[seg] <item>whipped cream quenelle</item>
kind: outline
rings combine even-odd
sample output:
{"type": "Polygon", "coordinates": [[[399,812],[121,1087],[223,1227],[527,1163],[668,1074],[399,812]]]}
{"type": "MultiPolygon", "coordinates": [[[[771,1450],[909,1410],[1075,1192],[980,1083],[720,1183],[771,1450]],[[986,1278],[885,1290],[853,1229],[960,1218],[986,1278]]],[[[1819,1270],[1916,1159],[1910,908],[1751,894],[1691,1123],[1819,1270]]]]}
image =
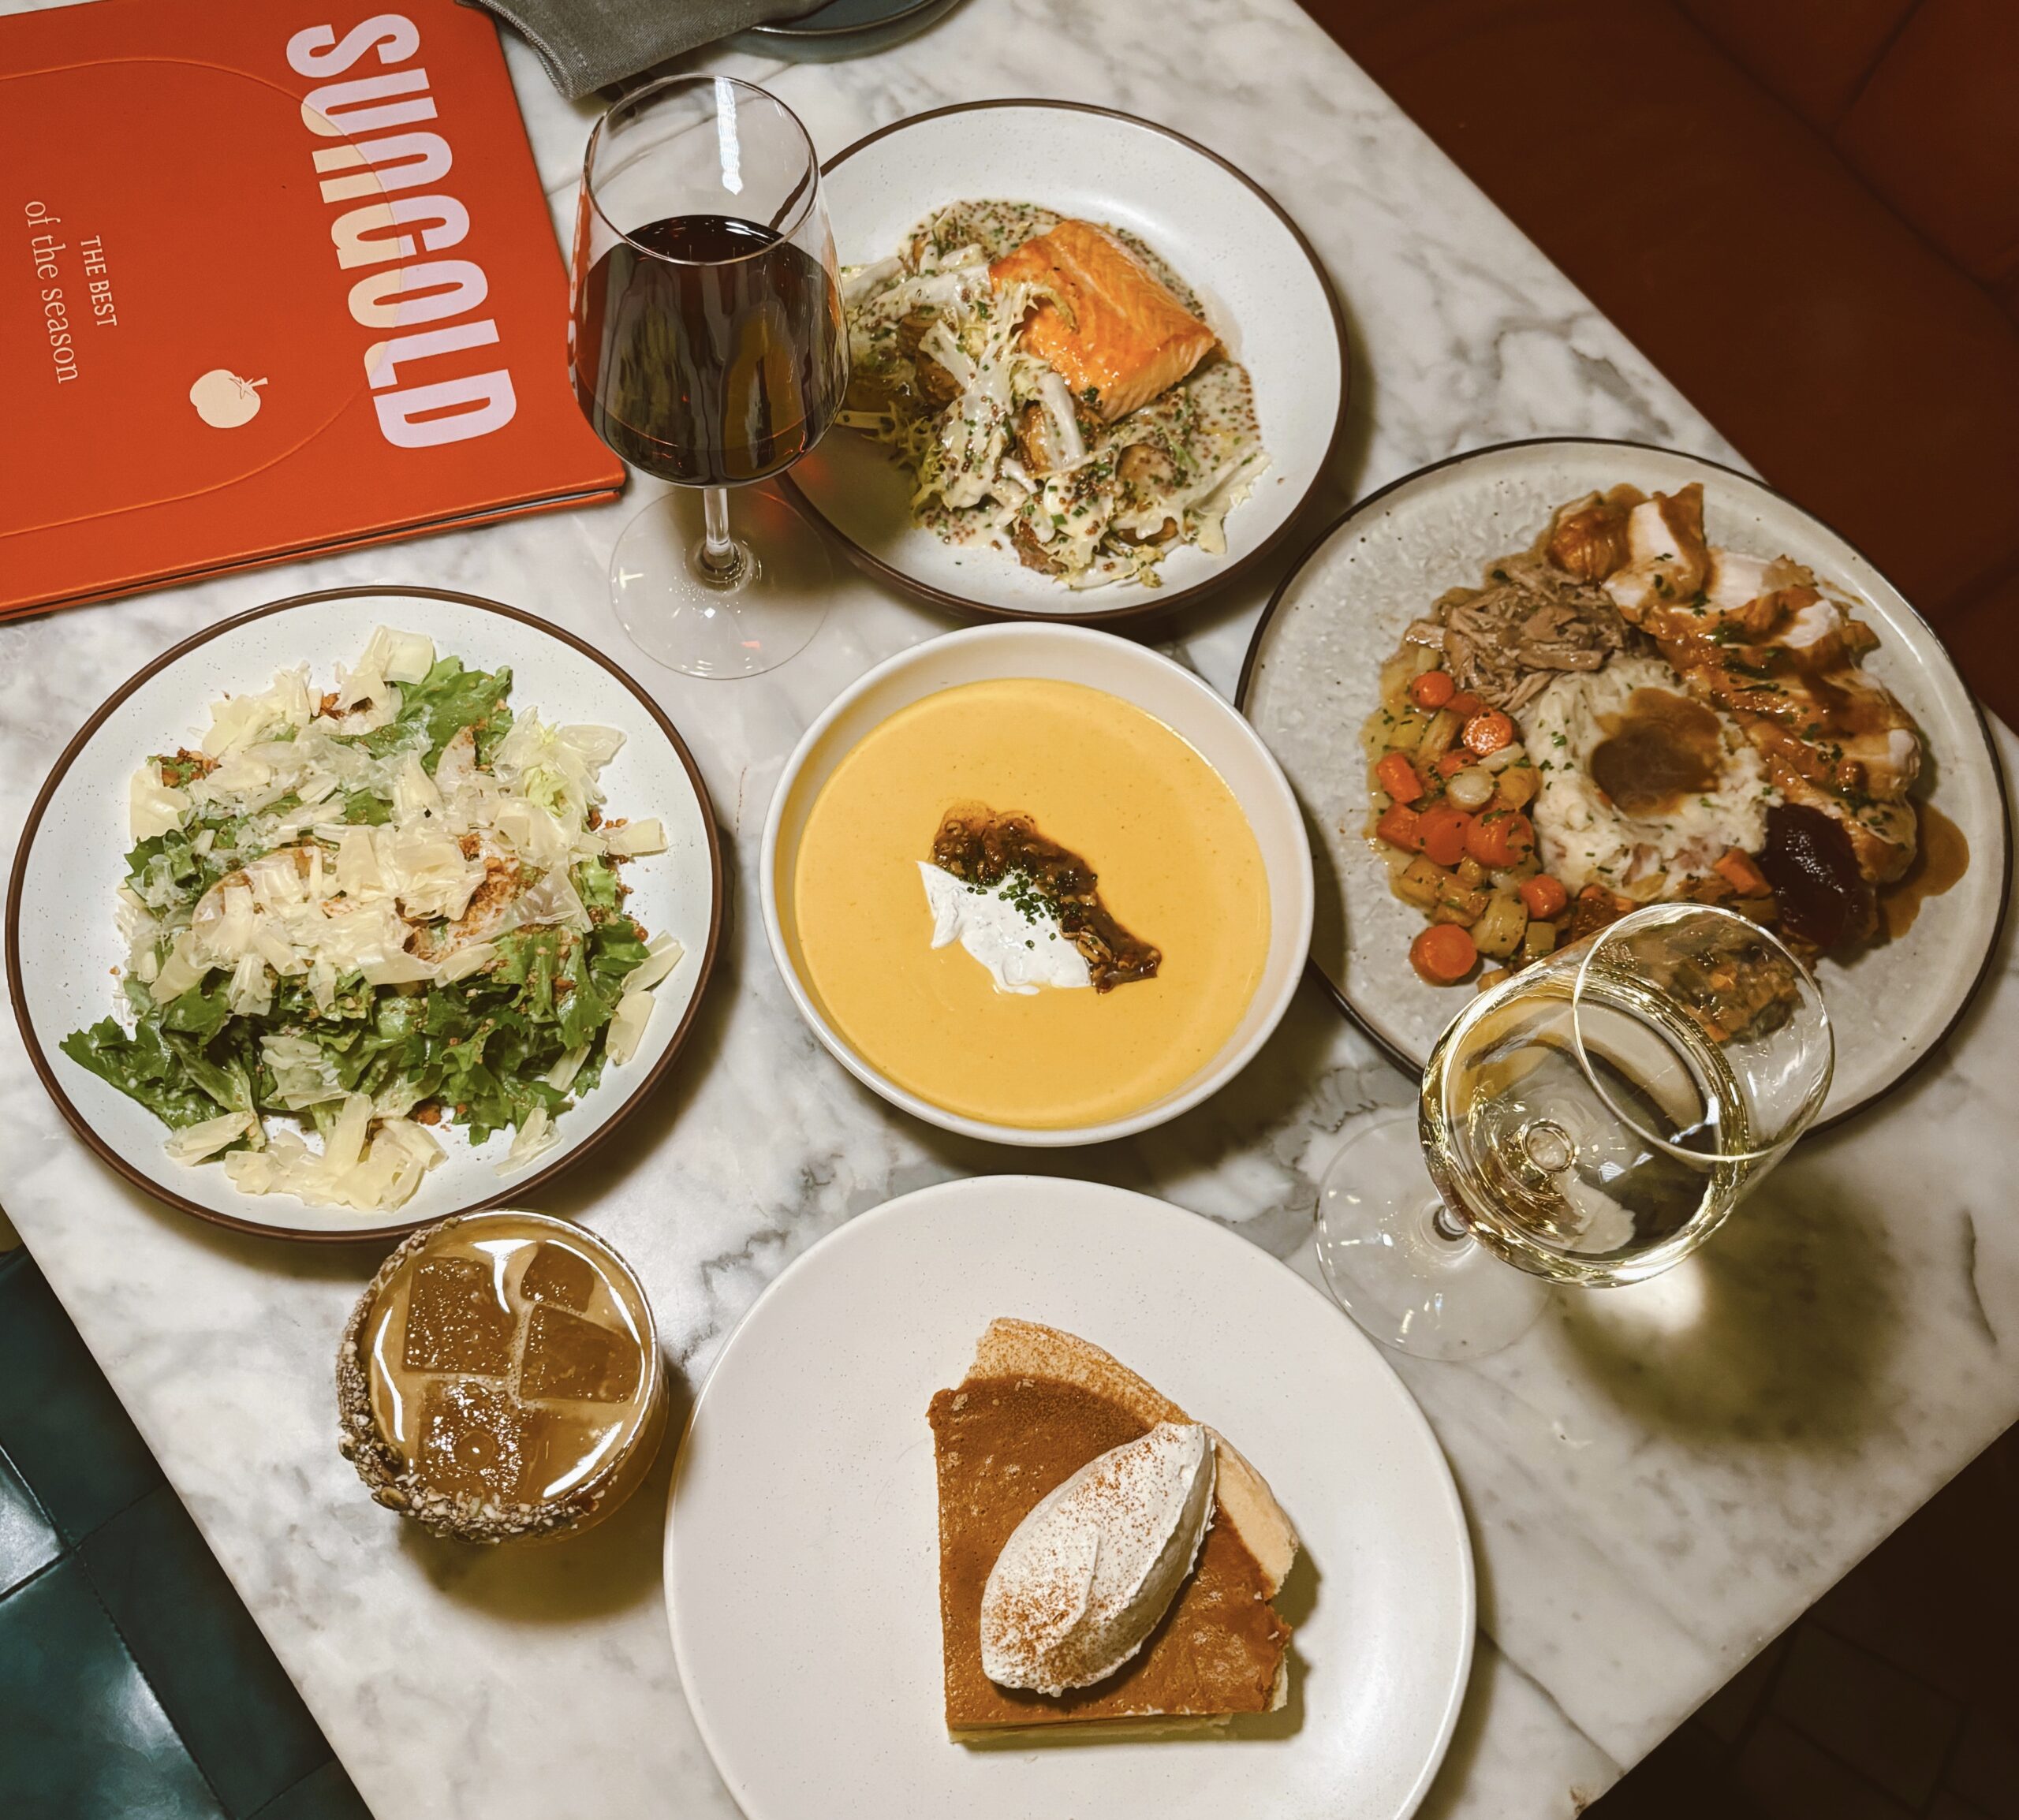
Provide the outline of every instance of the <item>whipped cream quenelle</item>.
{"type": "Polygon", "coordinates": [[[1029,1512],[1006,1541],[986,1582],[980,1613],[982,1669],[995,1684],[1054,1695],[1102,1680],[1134,1657],[1160,1620],[1193,1567],[1215,1508],[1215,1454],[1211,1437],[1200,1425],[1162,1423],[1143,1436],[1098,1456],[1058,1486],[1029,1512]]]}
{"type": "Polygon", "coordinates": [[[920,861],[919,868],[934,921],[931,947],[939,949],[957,940],[966,952],[988,971],[998,992],[1031,996],[1042,986],[1085,989],[1092,984],[1087,962],[1074,944],[1063,935],[1056,916],[1028,908],[1028,887],[1010,879],[991,888],[972,884],[929,862],[920,861]]]}

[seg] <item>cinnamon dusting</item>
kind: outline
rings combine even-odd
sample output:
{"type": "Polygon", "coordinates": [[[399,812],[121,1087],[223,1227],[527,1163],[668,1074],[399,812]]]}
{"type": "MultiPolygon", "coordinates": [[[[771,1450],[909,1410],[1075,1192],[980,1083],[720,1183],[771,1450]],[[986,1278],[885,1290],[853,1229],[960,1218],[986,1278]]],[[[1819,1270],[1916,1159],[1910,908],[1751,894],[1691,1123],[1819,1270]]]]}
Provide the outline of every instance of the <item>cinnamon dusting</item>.
{"type": "Polygon", "coordinates": [[[976,1378],[935,1394],[930,1408],[939,1480],[941,1589],[946,1723],[955,1732],[1058,1723],[1268,1711],[1291,1632],[1271,1606],[1265,1572],[1224,1512],[1215,1515],[1192,1574],[1142,1650],[1107,1680],[1055,1696],[1000,1687],[986,1676],[981,1661],[980,1609],[989,1572],[1010,1535],[1039,1501],[1093,1459],[1148,1432],[1150,1426],[1114,1402],[1077,1386],[1044,1378],[976,1378]]]}

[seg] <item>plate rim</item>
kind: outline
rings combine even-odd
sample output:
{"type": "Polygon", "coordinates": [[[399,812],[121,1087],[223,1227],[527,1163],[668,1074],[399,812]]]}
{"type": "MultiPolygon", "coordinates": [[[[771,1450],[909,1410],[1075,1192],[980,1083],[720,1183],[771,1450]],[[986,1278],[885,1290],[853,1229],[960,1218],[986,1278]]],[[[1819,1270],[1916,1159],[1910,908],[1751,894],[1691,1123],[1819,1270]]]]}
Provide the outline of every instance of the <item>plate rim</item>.
{"type": "Polygon", "coordinates": [[[440,1218],[456,1217],[505,1205],[542,1186],[595,1148],[648,1098],[685,1043],[713,971],[723,931],[726,887],[721,841],[714,806],[692,753],[667,714],[638,682],[585,640],[530,612],[476,595],[427,586],[375,584],[312,591],[260,605],[205,627],[157,655],[116,688],[65,745],[36,795],[15,847],[6,903],[5,951],[8,991],[23,1046],[44,1089],[71,1128],[103,1163],[153,1198],[205,1221],[245,1234],[307,1244],[347,1244],[396,1239],[440,1218]],[[159,1183],[118,1151],[88,1121],[57,1077],[21,991],[20,929],[26,863],[47,810],[77,757],[106,722],[143,685],[183,657],[233,631],[281,611],[334,600],[390,596],[427,599],[477,608],[521,623],[567,644],[606,671],[643,706],[670,742],[696,793],[707,838],[711,896],[709,929],[695,987],[670,1041],[645,1076],[603,1124],[545,1166],[446,1215],[431,1215],[365,1229],[330,1230],[262,1223],[208,1207],[159,1183]]]}
{"type": "Polygon", "coordinates": [[[818,43],[880,30],[912,20],[937,6],[950,9],[955,0],[906,0],[897,10],[875,20],[853,25],[809,26],[804,23],[825,9],[830,0],[815,0],[805,11],[790,17],[759,22],[744,28],[746,32],[789,43],[818,43]]]}
{"type": "Polygon", "coordinates": [[[1107,1183],[1021,1171],[1005,1171],[952,1177],[895,1195],[843,1221],[793,1259],[764,1288],[733,1327],[687,1411],[670,1475],[661,1550],[662,1604],[671,1639],[681,1692],[711,1762],[741,1808],[747,1790],[730,1773],[718,1752],[711,1722],[692,1694],[672,1583],[675,1508],[689,1470],[690,1440],[718,1374],[745,1337],[752,1315],[829,1245],[856,1228],[894,1217],[915,1202],[963,1193],[983,1183],[1054,1188],[1062,1181],[1151,1204],[1164,1213],[1196,1221],[1217,1235],[1206,1242],[1241,1245],[1274,1265],[1285,1277],[1337,1317],[1338,1327],[1382,1369],[1437,1464],[1439,1493],[1461,1542],[1457,1553],[1464,1618],[1458,1661],[1433,1745],[1394,1820],[1412,1820],[1447,1758],[1470,1688],[1480,1630],[1479,1569],[1473,1531],[1450,1459],[1421,1404],[1380,1344],[1344,1315],[1330,1298],[1274,1254],[1218,1221],[1158,1195],[1107,1183]]]}
{"type": "Polygon", "coordinates": [[[906,116],[864,135],[821,164],[823,180],[845,161],[878,141],[911,127],[951,115],[1005,109],[1041,109],[1103,117],[1161,136],[1215,164],[1252,193],[1287,230],[1316,278],[1330,311],[1340,365],[1338,405],[1327,446],[1305,487],[1275,530],[1252,550],[1199,582],[1127,606],[1055,614],[990,603],[946,590],[907,573],[861,546],[822,513],[786,469],[775,478],[797,508],[840,546],[847,558],[871,578],[959,616],[985,621],[1067,624],[1105,629],[1174,614],[1248,575],[1282,547],[1335,463],[1345,434],[1353,389],[1350,342],[1338,291],[1311,240],[1272,193],[1229,159],[1184,133],[1144,117],[1104,106],[1032,96],[1014,96],[953,104],[906,116]]]}
{"type": "MultiPolygon", "coordinates": [[[[1823,517],[1758,475],[1689,450],[1636,439],[1580,435],[1556,435],[1512,438],[1464,449],[1407,472],[1350,504],[1316,534],[1293,560],[1258,617],[1243,658],[1233,699],[1244,716],[1248,715],[1250,689],[1264,643],[1294,584],[1338,532],[1398,489],[1433,473],[1482,457],[1517,449],[1577,446],[1618,448],[1678,457],[1758,487],[1845,545],[1883,581],[1941,653],[1971,710],[1995,789],[1998,811],[1999,902],[1975,975],[1946,1024],[1899,1072],[1855,1102],[1811,1127],[1810,1137],[1834,1131],[1879,1106],[1913,1080],[1946,1046],[1988,983],[2012,907],[2013,845],[2010,789],[1982,701],[1961,673],[1942,637],[1889,575],[1859,544],[1823,517]]],[[[1420,1075],[1424,1065],[1406,1054],[1365,1020],[1313,955],[1308,966],[1336,1006],[1390,1063],[1408,1075],[1420,1075]]]]}

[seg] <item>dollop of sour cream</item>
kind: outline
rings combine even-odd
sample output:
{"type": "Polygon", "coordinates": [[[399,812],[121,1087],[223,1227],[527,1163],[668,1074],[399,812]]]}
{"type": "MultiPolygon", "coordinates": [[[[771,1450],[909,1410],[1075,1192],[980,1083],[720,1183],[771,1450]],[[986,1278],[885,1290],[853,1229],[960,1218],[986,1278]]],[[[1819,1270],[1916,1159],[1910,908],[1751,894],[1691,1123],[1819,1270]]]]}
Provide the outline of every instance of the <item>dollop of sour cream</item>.
{"type": "Polygon", "coordinates": [[[1039,1502],[1012,1532],[988,1576],[980,1612],[983,1671],[998,1685],[1056,1695],[1103,1680],[1135,1656],[1162,1618],[1194,1565],[1214,1509],[1215,1453],[1212,1439],[1200,1425],[1165,1423],[1084,1465],[1039,1502]]]}
{"type": "Polygon", "coordinates": [[[1063,935],[1055,916],[1031,914],[1027,893],[1013,894],[1009,882],[991,888],[973,885],[928,862],[920,861],[920,871],[934,921],[931,947],[940,949],[957,940],[966,952],[989,972],[997,992],[1032,996],[1042,987],[1087,988],[1092,984],[1087,963],[1076,946],[1063,935]]]}

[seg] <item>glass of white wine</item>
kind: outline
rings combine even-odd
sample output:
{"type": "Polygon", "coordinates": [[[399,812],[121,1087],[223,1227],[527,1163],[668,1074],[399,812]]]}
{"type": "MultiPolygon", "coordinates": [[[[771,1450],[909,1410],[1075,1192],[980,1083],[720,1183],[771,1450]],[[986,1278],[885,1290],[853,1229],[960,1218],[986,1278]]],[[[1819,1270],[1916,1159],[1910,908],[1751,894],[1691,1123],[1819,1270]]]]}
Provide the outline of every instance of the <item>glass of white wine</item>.
{"type": "Polygon", "coordinates": [[[1416,1117],[1392,1116],[1357,1134],[1332,1165],[1320,1188],[1319,1255],[1334,1294],[1360,1326],[1383,1342],[1414,1356],[1450,1359],[1491,1353],[1518,1337],[1539,1315],[1552,1283],[1586,1287],[1628,1285],[1667,1269],[1701,1245],[1809,1125],[1827,1094],[1834,1057],[1831,1027],[1816,980],[1771,932],[1731,911],[1687,903],[1648,906],[1483,992],[1446,1028],[1427,1061],[1416,1117]]]}

